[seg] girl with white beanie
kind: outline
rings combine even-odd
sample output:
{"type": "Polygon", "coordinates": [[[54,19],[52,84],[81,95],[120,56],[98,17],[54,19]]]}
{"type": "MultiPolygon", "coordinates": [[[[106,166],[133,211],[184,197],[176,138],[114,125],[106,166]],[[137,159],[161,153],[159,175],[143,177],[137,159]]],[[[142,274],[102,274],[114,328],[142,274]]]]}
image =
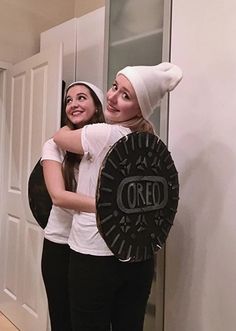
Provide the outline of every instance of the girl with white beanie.
{"type": "MultiPolygon", "coordinates": [[[[110,331],[139,331],[143,330],[143,325],[146,306],[150,292],[154,269],[154,257],[145,261],[132,263],[120,261],[108,247],[99,232],[96,223],[96,214],[82,212],[74,214],[72,227],[68,241],[71,251],[69,273],[69,281],[72,327],[74,331],[110,331]]],[[[67,127],[60,129],[54,136],[55,143],[62,149],[83,155],[81,160],[77,191],[86,195],[95,197],[99,170],[103,160],[111,146],[124,136],[132,132],[138,131],[154,133],[152,125],[148,120],[154,109],[159,105],[164,95],[175,88],[182,78],[182,71],[176,65],[169,63],[162,63],[155,66],[139,66],[127,67],[118,72],[114,82],[107,94],[107,103],[104,113],[106,123],[87,125],[81,129],[72,131],[67,127]]]]}

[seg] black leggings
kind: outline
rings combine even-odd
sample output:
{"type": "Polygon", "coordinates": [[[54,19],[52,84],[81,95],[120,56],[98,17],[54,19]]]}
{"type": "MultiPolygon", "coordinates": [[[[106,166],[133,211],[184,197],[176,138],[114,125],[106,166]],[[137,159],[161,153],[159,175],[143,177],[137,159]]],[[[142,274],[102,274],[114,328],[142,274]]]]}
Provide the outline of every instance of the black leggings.
{"type": "Polygon", "coordinates": [[[69,285],[71,305],[71,309],[72,327],[73,331],[109,331],[112,327],[112,331],[142,331],[146,307],[151,288],[154,269],[154,260],[152,259],[144,262],[132,263],[121,262],[113,256],[101,257],[81,254],[71,251],[70,265],[69,270],[69,285]]]}
{"type": "Polygon", "coordinates": [[[51,331],[72,331],[70,316],[70,311],[68,291],[68,276],[69,260],[70,250],[68,244],[58,244],[50,241],[46,239],[44,239],[42,258],[41,266],[42,268],[42,273],[47,295],[49,311],[51,326],[51,331]]]}

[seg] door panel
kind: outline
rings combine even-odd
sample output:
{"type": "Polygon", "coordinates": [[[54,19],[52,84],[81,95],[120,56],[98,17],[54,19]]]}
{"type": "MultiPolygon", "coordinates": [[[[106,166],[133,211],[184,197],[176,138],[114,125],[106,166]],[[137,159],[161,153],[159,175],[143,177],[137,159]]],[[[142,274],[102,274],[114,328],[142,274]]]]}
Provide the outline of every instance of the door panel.
{"type": "Polygon", "coordinates": [[[30,173],[41,154],[42,145],[55,131],[60,125],[61,103],[62,69],[62,46],[58,45],[52,49],[38,54],[29,59],[15,65],[7,71],[6,117],[4,129],[5,136],[3,192],[4,200],[3,218],[1,222],[1,237],[0,246],[1,252],[0,261],[3,268],[0,280],[0,310],[20,329],[26,331],[43,331],[47,329],[47,303],[40,267],[43,236],[43,232],[34,219],[28,206],[27,184],[30,173]]]}

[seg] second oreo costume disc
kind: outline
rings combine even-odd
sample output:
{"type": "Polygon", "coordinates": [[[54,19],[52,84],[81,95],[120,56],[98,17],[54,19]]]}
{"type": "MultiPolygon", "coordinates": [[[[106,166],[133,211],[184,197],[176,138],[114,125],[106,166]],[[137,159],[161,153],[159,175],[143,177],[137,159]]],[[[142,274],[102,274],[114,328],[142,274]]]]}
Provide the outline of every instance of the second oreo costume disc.
{"type": "Polygon", "coordinates": [[[135,132],[121,138],[109,151],[106,156],[100,169],[100,175],[98,180],[96,201],[97,213],[97,226],[107,245],[117,258],[123,261],[136,262],[149,259],[158,250],[163,247],[173,222],[177,209],[179,197],[179,189],[178,174],[171,156],[165,144],[155,135],[148,133],[139,133],[135,132]]]}

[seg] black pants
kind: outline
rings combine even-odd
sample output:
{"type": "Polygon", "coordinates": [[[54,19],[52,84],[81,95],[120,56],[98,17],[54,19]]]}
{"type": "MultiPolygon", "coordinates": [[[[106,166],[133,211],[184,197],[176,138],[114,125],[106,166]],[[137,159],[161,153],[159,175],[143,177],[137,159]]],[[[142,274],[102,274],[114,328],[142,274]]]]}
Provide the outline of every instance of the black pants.
{"type": "Polygon", "coordinates": [[[68,292],[68,277],[69,261],[70,249],[68,245],[64,244],[60,244],[54,243],[44,238],[44,241],[41,267],[42,265],[42,273],[47,295],[49,311],[51,326],[51,331],[72,331],[70,313],[69,299],[68,292]]]}
{"type": "Polygon", "coordinates": [[[72,327],[73,331],[108,331],[112,329],[112,331],[142,331],[143,327],[146,305],[150,292],[153,278],[154,266],[153,259],[144,262],[132,263],[121,262],[113,256],[101,257],[81,254],[71,251],[70,265],[69,270],[69,285],[71,305],[71,309],[72,327]]]}

